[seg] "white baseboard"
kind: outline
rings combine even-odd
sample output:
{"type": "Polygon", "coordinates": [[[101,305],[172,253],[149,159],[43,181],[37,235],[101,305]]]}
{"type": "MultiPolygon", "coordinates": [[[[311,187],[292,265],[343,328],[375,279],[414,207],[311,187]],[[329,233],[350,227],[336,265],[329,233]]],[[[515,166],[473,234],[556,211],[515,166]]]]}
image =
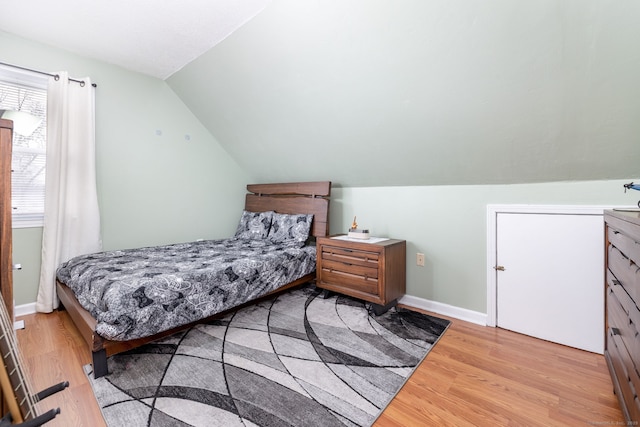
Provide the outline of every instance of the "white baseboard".
{"type": "MultiPolygon", "coordinates": [[[[409,295],[405,295],[399,299],[398,303],[454,318],[485,326],[487,319],[487,314],[462,308],[409,295]]],[[[36,313],[36,302],[32,303],[15,306],[14,308],[15,318],[36,313]]]]}
{"type": "Polygon", "coordinates": [[[33,303],[26,304],[14,306],[14,317],[18,317],[36,313],[36,304],[35,302],[33,303]]]}
{"type": "Polygon", "coordinates": [[[486,326],[487,316],[486,314],[462,308],[409,295],[405,295],[399,299],[398,303],[412,307],[455,318],[484,326],[486,326]]]}

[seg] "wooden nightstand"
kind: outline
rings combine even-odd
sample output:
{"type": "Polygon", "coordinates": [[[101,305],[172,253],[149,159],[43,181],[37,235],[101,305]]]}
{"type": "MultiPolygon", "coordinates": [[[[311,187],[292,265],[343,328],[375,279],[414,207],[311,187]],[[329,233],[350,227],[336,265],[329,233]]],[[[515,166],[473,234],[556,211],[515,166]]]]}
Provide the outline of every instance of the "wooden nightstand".
{"type": "Polygon", "coordinates": [[[323,289],[340,293],[368,301],[373,303],[373,309],[376,315],[382,314],[397,303],[397,299],[405,294],[406,284],[406,240],[390,239],[370,242],[366,240],[359,241],[354,239],[344,240],[343,236],[317,237],[317,255],[316,286],[323,289]]]}

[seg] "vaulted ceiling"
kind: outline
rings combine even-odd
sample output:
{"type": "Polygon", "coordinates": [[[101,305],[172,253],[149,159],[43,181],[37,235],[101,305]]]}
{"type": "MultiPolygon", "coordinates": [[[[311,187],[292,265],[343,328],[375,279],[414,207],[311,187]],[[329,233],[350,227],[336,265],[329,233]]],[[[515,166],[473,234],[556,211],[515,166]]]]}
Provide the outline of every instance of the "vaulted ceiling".
{"type": "MultiPolygon", "coordinates": [[[[308,0],[253,1],[240,12],[236,2],[225,1],[180,3],[119,1],[87,6],[78,0],[63,0],[76,5],[82,18],[47,27],[46,42],[164,79],[237,162],[259,181],[329,179],[344,186],[361,186],[511,183],[628,178],[640,175],[640,31],[640,3],[631,0],[529,1],[493,0],[482,2],[467,0],[332,0],[319,2],[308,0]],[[88,34],[95,39],[91,46],[81,44],[88,34]],[[72,33],[73,43],[64,36],[72,33]]],[[[7,27],[6,18],[0,18],[0,29],[38,40],[46,36],[43,31],[7,27]]]]}
{"type": "Polygon", "coordinates": [[[134,0],[87,1],[81,0],[37,0],[10,2],[0,0],[2,11],[0,15],[0,30],[70,51],[162,79],[166,78],[223,40],[262,10],[271,0],[191,0],[187,2],[172,0],[134,0]]]}

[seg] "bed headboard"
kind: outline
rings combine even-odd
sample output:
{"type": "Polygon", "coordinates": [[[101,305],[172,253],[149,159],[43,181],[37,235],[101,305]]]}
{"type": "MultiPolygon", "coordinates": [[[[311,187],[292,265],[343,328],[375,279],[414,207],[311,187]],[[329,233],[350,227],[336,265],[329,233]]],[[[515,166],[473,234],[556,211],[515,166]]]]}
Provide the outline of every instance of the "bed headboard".
{"type": "Polygon", "coordinates": [[[314,215],[311,232],[314,237],[329,235],[329,198],[332,184],[329,180],[320,182],[307,182],[260,184],[247,184],[247,189],[250,193],[246,195],[245,204],[245,211],[257,212],[273,210],[279,213],[294,214],[306,214],[310,213],[314,215]]]}

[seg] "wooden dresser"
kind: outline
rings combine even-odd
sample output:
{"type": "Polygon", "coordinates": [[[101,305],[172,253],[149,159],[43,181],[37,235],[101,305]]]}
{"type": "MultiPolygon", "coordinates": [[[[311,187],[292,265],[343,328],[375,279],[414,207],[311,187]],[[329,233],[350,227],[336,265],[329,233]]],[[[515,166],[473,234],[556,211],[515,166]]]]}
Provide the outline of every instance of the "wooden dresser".
{"type": "Polygon", "coordinates": [[[317,253],[316,286],[323,289],[340,293],[374,303],[373,310],[378,316],[396,304],[398,298],[405,294],[406,284],[406,240],[389,239],[373,243],[367,241],[343,240],[339,237],[317,237],[317,253]]]}
{"type": "MultiPolygon", "coordinates": [[[[6,305],[9,319],[13,319],[13,292],[12,277],[13,273],[12,264],[12,247],[11,196],[11,169],[12,147],[12,133],[13,125],[12,121],[0,119],[0,289],[6,305]]],[[[2,391],[0,389],[0,409],[3,415],[9,411],[2,391]]]]}
{"type": "Polygon", "coordinates": [[[0,291],[5,301],[10,319],[13,319],[13,291],[12,278],[13,274],[12,261],[12,218],[11,195],[11,170],[12,148],[12,136],[13,122],[5,119],[0,119],[0,232],[0,291]]]}
{"type": "Polygon", "coordinates": [[[605,357],[611,374],[615,392],[627,421],[635,423],[640,422],[640,273],[640,211],[606,211],[604,216],[606,228],[606,326],[605,357]]]}

